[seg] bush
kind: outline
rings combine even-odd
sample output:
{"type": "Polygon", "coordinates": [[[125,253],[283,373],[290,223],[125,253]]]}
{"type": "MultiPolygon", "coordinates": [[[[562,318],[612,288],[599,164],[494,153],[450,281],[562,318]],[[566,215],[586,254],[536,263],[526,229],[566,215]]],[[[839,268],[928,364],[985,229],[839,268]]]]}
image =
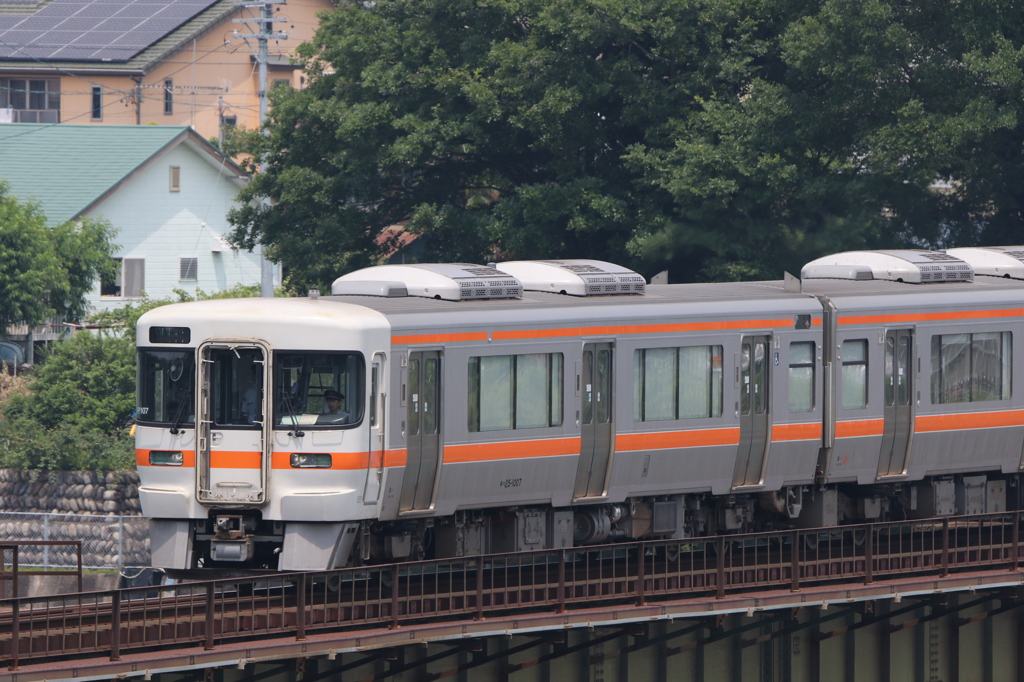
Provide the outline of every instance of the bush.
{"type": "Polygon", "coordinates": [[[15,468],[69,470],[133,468],[135,444],[125,428],[135,404],[135,352],[131,339],[82,332],[73,337],[54,344],[44,363],[38,366],[24,389],[7,393],[0,403],[0,465],[15,468]]]}
{"type": "Polygon", "coordinates": [[[126,470],[135,468],[134,439],[125,431],[110,435],[84,428],[79,424],[63,423],[51,429],[46,429],[39,421],[27,416],[0,419],[0,467],[19,469],[62,470],[126,470]]]}

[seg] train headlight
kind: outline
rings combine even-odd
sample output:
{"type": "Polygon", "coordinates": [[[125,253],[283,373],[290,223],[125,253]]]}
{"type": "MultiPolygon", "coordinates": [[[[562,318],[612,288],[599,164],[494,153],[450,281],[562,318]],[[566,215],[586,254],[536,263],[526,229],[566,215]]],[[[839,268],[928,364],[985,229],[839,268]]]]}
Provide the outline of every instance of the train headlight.
{"type": "Polygon", "coordinates": [[[325,453],[293,453],[290,458],[291,468],[331,468],[332,464],[332,455],[325,453]]]}
{"type": "Polygon", "coordinates": [[[184,458],[182,451],[150,451],[149,460],[150,465],[159,466],[182,466],[184,458]]]}

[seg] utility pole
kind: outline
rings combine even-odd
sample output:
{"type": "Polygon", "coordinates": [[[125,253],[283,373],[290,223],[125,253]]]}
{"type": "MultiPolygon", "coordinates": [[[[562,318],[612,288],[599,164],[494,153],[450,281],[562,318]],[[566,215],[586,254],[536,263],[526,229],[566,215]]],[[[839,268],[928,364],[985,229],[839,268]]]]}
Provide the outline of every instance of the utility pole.
{"type": "MultiPolygon", "coordinates": [[[[244,23],[250,29],[250,33],[234,32],[234,36],[243,39],[256,56],[258,66],[259,90],[259,118],[261,130],[263,130],[268,112],[267,90],[268,86],[268,42],[273,39],[287,39],[287,33],[273,31],[273,23],[287,21],[286,19],[273,16],[274,5],[285,4],[285,0],[253,0],[234,3],[236,7],[243,8],[249,12],[249,17],[234,20],[235,23],[244,23]],[[259,16],[254,16],[253,10],[259,10],[259,16]],[[256,42],[256,48],[250,40],[256,42]]],[[[273,297],[273,265],[263,255],[261,246],[261,297],[273,297]]],[[[260,164],[265,166],[267,160],[265,156],[260,164]]]]}

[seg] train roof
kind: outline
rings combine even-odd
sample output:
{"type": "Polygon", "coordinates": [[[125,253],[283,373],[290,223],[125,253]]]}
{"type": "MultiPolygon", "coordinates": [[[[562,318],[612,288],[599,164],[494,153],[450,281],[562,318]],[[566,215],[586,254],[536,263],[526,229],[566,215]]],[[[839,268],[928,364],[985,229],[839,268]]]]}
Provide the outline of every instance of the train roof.
{"type": "Polygon", "coordinates": [[[643,295],[617,295],[582,297],[525,290],[520,298],[453,301],[416,297],[393,297],[357,295],[266,299],[222,299],[164,306],[146,313],[139,321],[140,343],[149,328],[162,325],[196,325],[197,338],[204,338],[226,324],[243,336],[260,336],[270,324],[296,331],[344,327],[383,331],[518,328],[561,326],[588,326],[605,321],[660,321],[683,315],[714,319],[741,319],[753,316],[778,317],[821,313],[820,296],[832,300],[840,312],[870,310],[903,312],[921,309],[973,309],[983,306],[999,307],[1024,306],[1024,282],[985,276],[974,281],[915,284],[878,280],[807,279],[800,281],[775,281],[649,285],[643,295]]]}

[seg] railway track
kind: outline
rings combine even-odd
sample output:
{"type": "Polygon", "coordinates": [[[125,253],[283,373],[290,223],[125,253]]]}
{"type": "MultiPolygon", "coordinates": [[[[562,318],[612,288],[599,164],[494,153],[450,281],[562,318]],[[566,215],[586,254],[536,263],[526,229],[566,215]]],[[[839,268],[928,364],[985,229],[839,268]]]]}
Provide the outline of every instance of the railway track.
{"type": "Polygon", "coordinates": [[[713,599],[743,591],[798,588],[810,584],[872,582],[894,576],[938,574],[1000,566],[1016,571],[1020,557],[1020,511],[996,514],[677,540],[668,540],[441,560],[319,572],[286,574],[0,601],[0,657],[12,670],[25,661],[98,655],[117,660],[124,651],[202,644],[209,649],[225,641],[280,636],[304,638],[308,630],[394,626],[433,619],[484,618],[492,614],[581,608],[599,603],[641,604],[660,599],[700,598],[713,599]]]}

